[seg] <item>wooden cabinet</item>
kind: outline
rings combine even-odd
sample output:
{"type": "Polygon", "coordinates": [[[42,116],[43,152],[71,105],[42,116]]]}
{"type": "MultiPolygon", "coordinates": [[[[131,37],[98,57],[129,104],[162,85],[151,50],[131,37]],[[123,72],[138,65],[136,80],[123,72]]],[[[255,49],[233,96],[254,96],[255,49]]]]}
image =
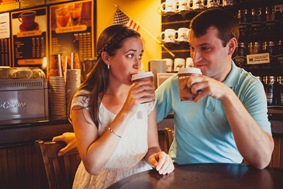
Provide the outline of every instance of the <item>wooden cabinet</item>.
{"type": "Polygon", "coordinates": [[[40,162],[35,152],[34,143],[33,142],[29,143],[12,145],[5,146],[0,148],[0,178],[1,188],[9,188],[13,189],[22,188],[27,188],[36,189],[45,188],[42,186],[48,186],[47,183],[42,180],[41,173],[42,175],[41,169],[40,162]]]}
{"type": "Polygon", "coordinates": [[[269,166],[275,168],[283,168],[283,136],[276,136],[276,135],[272,138],[274,138],[274,144],[275,142],[274,150],[273,152],[271,161],[269,166]]]}
{"type": "Polygon", "coordinates": [[[66,121],[45,121],[47,122],[27,123],[29,124],[23,123],[8,125],[4,125],[0,124],[0,188],[11,189],[24,189],[22,188],[35,189],[48,188],[46,177],[41,158],[40,160],[37,154],[36,154],[34,141],[37,139],[50,139],[54,136],[62,134],[63,132],[72,131],[72,126],[66,121]]]}

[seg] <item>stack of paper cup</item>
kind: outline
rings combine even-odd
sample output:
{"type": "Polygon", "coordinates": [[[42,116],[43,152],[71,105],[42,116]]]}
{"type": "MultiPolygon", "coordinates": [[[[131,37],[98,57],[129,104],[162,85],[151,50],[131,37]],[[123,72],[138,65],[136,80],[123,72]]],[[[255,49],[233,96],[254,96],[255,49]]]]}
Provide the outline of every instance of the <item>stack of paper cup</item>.
{"type": "Polygon", "coordinates": [[[49,79],[49,101],[50,117],[53,119],[65,119],[67,118],[66,109],[66,99],[65,86],[65,82],[64,77],[56,76],[50,76],[49,79]]]}
{"type": "Polygon", "coordinates": [[[153,59],[149,60],[149,67],[150,71],[154,74],[154,86],[157,87],[157,73],[166,73],[167,69],[166,60],[158,59],[153,59]]]}
{"type": "MultiPolygon", "coordinates": [[[[75,91],[79,88],[81,79],[81,70],[79,69],[70,69],[66,70],[66,97],[67,107],[68,107],[69,107],[72,97],[75,91]]],[[[70,108],[67,108],[67,111],[68,109],[70,108]]]]}

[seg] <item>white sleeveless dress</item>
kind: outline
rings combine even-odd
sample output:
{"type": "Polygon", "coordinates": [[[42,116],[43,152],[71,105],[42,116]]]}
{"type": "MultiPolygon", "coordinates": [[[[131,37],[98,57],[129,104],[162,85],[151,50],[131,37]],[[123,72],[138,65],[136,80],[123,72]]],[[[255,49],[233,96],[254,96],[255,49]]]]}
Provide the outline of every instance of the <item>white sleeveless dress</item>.
{"type": "MultiPolygon", "coordinates": [[[[151,169],[151,166],[148,165],[143,158],[147,152],[148,148],[147,138],[148,126],[148,115],[154,108],[156,102],[149,102],[151,103],[141,104],[139,107],[136,115],[132,117],[127,126],[112,156],[98,175],[92,175],[87,172],[84,167],[83,163],[81,162],[77,170],[73,184],[73,189],[103,189],[116,182],[124,178],[133,174],[151,169]]],[[[101,123],[98,129],[99,135],[106,131],[108,126],[112,122],[116,115],[107,110],[101,102],[99,110],[99,118],[101,123]]],[[[77,96],[73,99],[71,107],[78,105],[84,107],[88,107],[89,99],[85,96],[77,96]]],[[[83,94],[88,93],[85,91],[81,91],[78,93],[83,94]]]]}

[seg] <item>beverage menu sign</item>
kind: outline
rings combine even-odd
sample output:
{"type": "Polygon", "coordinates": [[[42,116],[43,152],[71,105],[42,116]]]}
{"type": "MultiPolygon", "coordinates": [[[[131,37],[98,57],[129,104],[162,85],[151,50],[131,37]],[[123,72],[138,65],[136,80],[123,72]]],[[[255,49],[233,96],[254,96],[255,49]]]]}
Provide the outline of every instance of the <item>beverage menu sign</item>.
{"type": "Polygon", "coordinates": [[[10,36],[10,30],[9,13],[3,13],[1,14],[0,15],[0,39],[9,38],[10,36]]]}
{"type": "Polygon", "coordinates": [[[14,66],[41,66],[43,59],[47,56],[48,52],[47,45],[47,7],[35,9],[29,9],[21,11],[13,12],[11,13],[12,37],[12,46],[13,58],[14,66]]]}
{"type": "Polygon", "coordinates": [[[86,1],[73,1],[70,3],[57,4],[50,7],[50,54],[52,55],[57,54],[61,54],[63,60],[72,53],[81,60],[93,57],[94,55],[94,9],[93,0],[88,0],[86,1]]]}
{"type": "Polygon", "coordinates": [[[10,63],[10,26],[9,13],[3,13],[1,14],[0,15],[0,66],[8,66],[10,63]]]}

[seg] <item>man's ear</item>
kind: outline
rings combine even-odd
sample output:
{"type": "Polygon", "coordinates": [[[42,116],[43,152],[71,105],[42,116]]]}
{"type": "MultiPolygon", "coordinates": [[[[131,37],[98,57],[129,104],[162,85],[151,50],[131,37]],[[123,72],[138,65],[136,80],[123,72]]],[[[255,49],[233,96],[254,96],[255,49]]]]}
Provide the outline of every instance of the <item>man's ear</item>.
{"type": "Polygon", "coordinates": [[[110,63],[109,60],[110,62],[110,57],[108,53],[106,52],[102,52],[101,55],[102,60],[107,64],[111,64],[110,63]]]}
{"type": "Polygon", "coordinates": [[[232,40],[231,38],[228,44],[229,46],[228,55],[232,55],[234,52],[237,46],[237,39],[236,38],[232,38],[232,40]]]}

